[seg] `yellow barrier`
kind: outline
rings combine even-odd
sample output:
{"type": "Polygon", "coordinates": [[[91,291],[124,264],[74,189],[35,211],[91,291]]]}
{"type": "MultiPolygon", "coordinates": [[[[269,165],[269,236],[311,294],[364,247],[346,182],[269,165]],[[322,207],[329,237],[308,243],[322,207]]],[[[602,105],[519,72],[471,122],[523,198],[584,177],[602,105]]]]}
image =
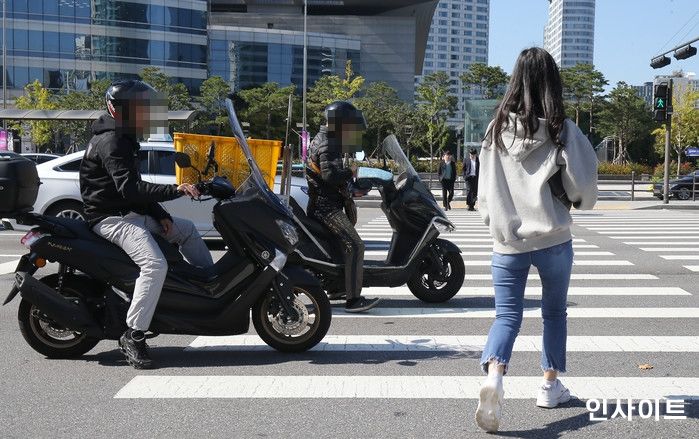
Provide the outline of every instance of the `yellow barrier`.
{"type": "MultiPolygon", "coordinates": [[[[174,140],[175,150],[189,155],[193,166],[202,171],[206,164],[208,149],[213,141],[216,146],[215,158],[219,166],[219,175],[226,176],[236,187],[249,176],[250,171],[246,159],[235,138],[231,137],[203,135],[180,133],[174,133],[174,140]]],[[[275,178],[277,170],[277,164],[281,152],[282,142],[274,140],[248,139],[247,141],[256,162],[269,186],[273,188],[275,178]]],[[[177,184],[190,183],[198,183],[198,173],[191,168],[183,169],[176,167],[177,184]]],[[[213,175],[213,169],[209,176],[213,175]]]]}

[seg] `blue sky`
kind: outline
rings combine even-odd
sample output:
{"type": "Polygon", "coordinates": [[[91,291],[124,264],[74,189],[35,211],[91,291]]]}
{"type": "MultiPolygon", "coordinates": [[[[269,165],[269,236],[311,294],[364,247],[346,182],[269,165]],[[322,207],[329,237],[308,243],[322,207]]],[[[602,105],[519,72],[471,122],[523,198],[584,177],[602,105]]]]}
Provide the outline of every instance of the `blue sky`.
{"type": "MultiPolygon", "coordinates": [[[[595,39],[594,59],[596,68],[602,72],[613,87],[618,81],[624,81],[632,85],[640,85],[644,82],[651,81],[655,75],[666,74],[679,69],[699,75],[699,54],[686,60],[678,61],[671,57],[672,63],[668,66],[654,71],[649,65],[651,58],[686,41],[699,37],[699,0],[596,0],[595,39]]],[[[549,1],[545,0],[491,0],[489,65],[499,65],[510,74],[516,58],[523,48],[543,45],[543,29],[547,21],[549,1]]]]}

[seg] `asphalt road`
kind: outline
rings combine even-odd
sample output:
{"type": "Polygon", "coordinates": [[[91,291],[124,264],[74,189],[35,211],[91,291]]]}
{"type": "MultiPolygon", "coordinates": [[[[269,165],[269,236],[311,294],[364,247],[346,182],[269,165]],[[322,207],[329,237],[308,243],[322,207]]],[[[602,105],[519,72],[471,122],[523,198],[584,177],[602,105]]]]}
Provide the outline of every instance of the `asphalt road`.
{"type": "MultiPolygon", "coordinates": [[[[0,344],[3,349],[0,376],[0,421],[2,437],[220,437],[233,438],[278,437],[368,438],[485,437],[474,424],[481,347],[492,320],[493,299],[490,290],[487,231],[481,226],[479,214],[456,210],[451,213],[460,230],[448,237],[462,247],[467,273],[462,293],[444,305],[423,304],[403,289],[388,290],[365,289],[365,296],[386,295],[381,307],[367,317],[344,317],[339,302],[327,342],[317,350],[299,355],[284,355],[259,347],[252,330],[246,338],[221,339],[163,335],[151,341],[152,354],[161,367],[153,371],[135,371],[125,364],[113,341],[103,342],[82,358],[71,360],[48,360],[31,350],[18,331],[16,317],[18,300],[0,309],[0,344]]],[[[570,437],[695,437],[699,422],[699,282],[699,211],[594,211],[575,215],[576,263],[569,298],[568,373],[561,378],[581,399],[552,410],[535,408],[534,399],[540,374],[538,343],[542,324],[537,316],[539,280],[532,278],[525,302],[531,317],[525,317],[505,385],[506,399],[500,435],[508,437],[543,438],[570,437]],[[659,420],[638,417],[638,399],[668,397],[688,400],[681,413],[688,419],[667,419],[662,405],[659,420]],[[616,399],[632,397],[632,417],[592,422],[585,403],[591,398],[609,398],[608,415],[630,409],[625,401],[617,408],[616,399]],[[639,369],[641,364],[651,364],[652,370],[639,369]]],[[[361,209],[359,231],[370,242],[369,257],[380,258],[387,228],[378,209],[361,209]]],[[[22,249],[16,232],[0,232],[0,272],[7,273],[22,249]]],[[[11,274],[0,275],[1,298],[11,287],[11,274]]]]}

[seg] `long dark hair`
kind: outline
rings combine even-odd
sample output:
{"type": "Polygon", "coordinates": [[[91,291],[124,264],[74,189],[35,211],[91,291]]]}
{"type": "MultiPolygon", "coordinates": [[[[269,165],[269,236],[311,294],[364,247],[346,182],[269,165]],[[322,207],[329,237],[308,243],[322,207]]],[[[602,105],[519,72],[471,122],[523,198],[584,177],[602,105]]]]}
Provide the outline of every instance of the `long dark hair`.
{"type": "Polygon", "coordinates": [[[522,51],[517,59],[507,91],[495,113],[492,125],[486,136],[500,148],[505,149],[501,136],[502,132],[507,128],[510,122],[509,113],[515,113],[522,124],[524,129],[524,138],[533,139],[533,135],[539,128],[539,118],[546,119],[547,127],[550,136],[557,145],[562,146],[561,135],[566,117],[563,100],[562,83],[559,70],[552,56],[542,48],[532,47],[522,51]]]}

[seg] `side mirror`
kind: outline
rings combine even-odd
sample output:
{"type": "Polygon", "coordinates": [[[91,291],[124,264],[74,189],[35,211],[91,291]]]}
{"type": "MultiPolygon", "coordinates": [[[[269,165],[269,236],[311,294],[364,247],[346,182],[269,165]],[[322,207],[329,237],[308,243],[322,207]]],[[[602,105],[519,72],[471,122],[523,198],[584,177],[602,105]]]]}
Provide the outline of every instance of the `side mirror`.
{"type": "Polygon", "coordinates": [[[175,162],[179,167],[183,169],[192,167],[192,165],[190,157],[186,153],[180,152],[176,152],[175,155],[175,162]]]}

